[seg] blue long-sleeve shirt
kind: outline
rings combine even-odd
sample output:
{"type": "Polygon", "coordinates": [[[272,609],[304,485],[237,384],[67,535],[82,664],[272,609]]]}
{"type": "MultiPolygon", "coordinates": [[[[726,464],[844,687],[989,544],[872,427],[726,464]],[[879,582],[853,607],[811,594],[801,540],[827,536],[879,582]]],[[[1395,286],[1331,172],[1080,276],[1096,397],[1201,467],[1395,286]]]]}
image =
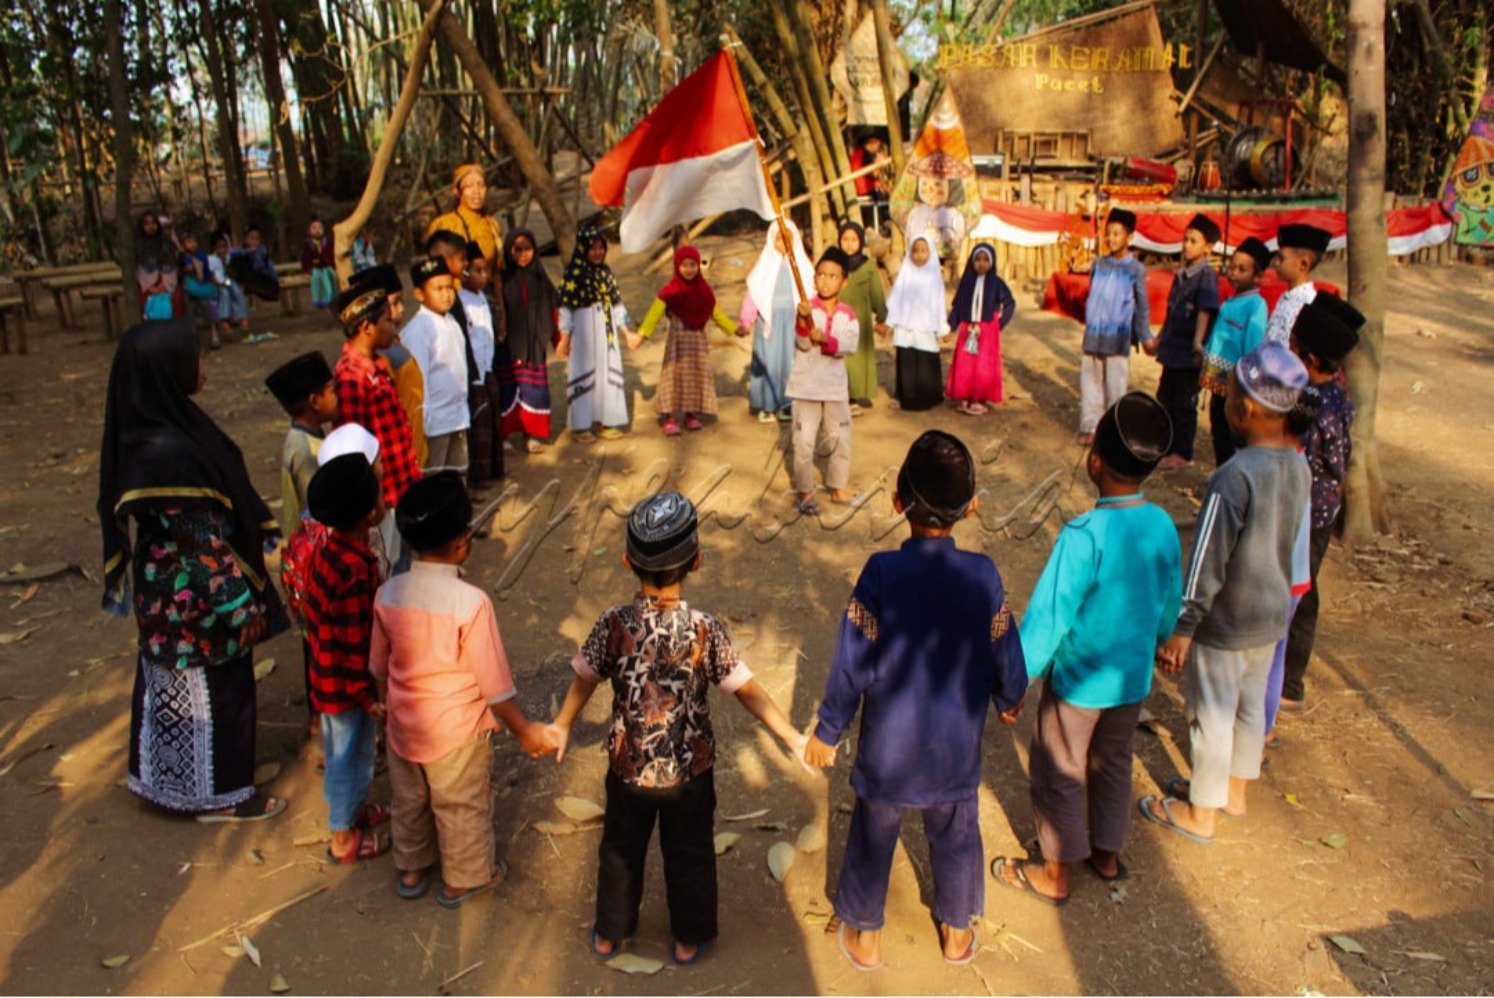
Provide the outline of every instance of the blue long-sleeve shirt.
{"type": "Polygon", "coordinates": [[[1027,677],[1017,625],[1012,619],[1000,574],[989,557],[957,549],[952,538],[911,538],[897,550],[872,555],[859,577],[844,615],[815,734],[823,743],[836,745],[861,707],[860,737],[851,779],[856,794],[864,799],[906,807],[934,807],[967,799],[978,788],[981,770],[981,743],[989,703],[1002,712],[1020,703],[1026,693],[1027,677]]]}
{"type": "Polygon", "coordinates": [[[1171,636],[1180,611],[1182,591],[1180,540],[1175,526],[1165,510],[1141,500],[1140,495],[1099,499],[1095,509],[1068,522],[1061,531],[1021,621],[1021,641],[1030,679],[1044,676],[1059,699],[1082,708],[1103,709],[1142,701],[1150,692],[1156,646],[1171,636]]]}
{"type": "Polygon", "coordinates": [[[1084,353],[1101,356],[1121,356],[1129,353],[1133,344],[1148,343],[1153,337],[1150,327],[1147,273],[1144,264],[1128,253],[1119,259],[1106,255],[1097,257],[1092,263],[1090,288],[1086,301],[1086,325],[1082,348],[1084,353]]]}

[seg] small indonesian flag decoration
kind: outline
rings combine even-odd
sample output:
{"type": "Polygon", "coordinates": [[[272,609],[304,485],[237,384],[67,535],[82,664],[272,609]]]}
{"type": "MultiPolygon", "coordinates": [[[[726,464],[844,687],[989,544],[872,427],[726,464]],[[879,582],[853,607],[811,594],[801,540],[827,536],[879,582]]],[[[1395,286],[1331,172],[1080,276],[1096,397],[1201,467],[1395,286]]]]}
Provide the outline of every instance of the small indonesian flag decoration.
{"type": "Polygon", "coordinates": [[[772,198],[766,188],[754,123],[739,94],[730,53],[723,51],[712,57],[672,89],[636,127],[595,165],[588,190],[596,204],[626,206],[620,228],[622,248],[627,254],[642,251],[674,225],[737,209],[749,209],[768,220],[775,216],[772,198]]]}

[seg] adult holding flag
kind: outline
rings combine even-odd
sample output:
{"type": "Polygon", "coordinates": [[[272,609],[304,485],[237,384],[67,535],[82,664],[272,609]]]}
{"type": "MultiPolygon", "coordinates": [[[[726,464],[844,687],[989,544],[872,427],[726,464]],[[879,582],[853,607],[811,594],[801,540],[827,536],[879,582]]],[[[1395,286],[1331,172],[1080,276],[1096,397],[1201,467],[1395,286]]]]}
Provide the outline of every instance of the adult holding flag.
{"type": "Polygon", "coordinates": [[[620,228],[621,247],[627,254],[643,251],[675,225],[736,209],[750,209],[766,220],[778,216],[777,205],[765,180],[756,129],[746,103],[735,60],[727,49],[711,57],[664,96],[658,105],[617,145],[596,164],[588,188],[596,204],[625,206],[620,228]]]}

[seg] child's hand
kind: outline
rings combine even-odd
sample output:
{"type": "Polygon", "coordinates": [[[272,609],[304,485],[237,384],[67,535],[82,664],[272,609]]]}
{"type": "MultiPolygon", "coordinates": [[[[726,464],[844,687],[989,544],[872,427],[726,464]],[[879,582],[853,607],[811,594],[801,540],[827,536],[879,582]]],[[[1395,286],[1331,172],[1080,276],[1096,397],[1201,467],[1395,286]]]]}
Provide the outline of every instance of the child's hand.
{"type": "Polygon", "coordinates": [[[1022,711],[1025,704],[1025,699],[1019,703],[1005,711],[1001,712],[998,716],[1001,723],[1008,726],[1015,725],[1022,711]]]}
{"type": "Polygon", "coordinates": [[[1141,343],[1141,350],[1148,356],[1154,357],[1157,355],[1159,346],[1159,339],[1155,337],[1141,343]]]}
{"type": "Polygon", "coordinates": [[[808,335],[812,344],[821,345],[826,341],[827,335],[826,331],[817,327],[812,326],[808,335]]]}
{"type": "Polygon", "coordinates": [[[377,722],[383,723],[387,717],[387,707],[383,702],[373,701],[367,705],[366,711],[370,718],[377,722]]]}
{"type": "Polygon", "coordinates": [[[643,338],[638,334],[630,330],[625,330],[624,335],[625,341],[629,349],[636,351],[643,345],[643,338]]]}
{"type": "Polygon", "coordinates": [[[541,725],[537,723],[529,723],[523,727],[514,730],[515,737],[523,751],[531,758],[538,758],[556,751],[556,747],[548,736],[548,725],[541,725]]]}
{"type": "Polygon", "coordinates": [[[569,334],[561,334],[558,342],[556,346],[556,356],[560,359],[566,359],[570,356],[571,350],[571,342],[569,334]]]}
{"type": "Polygon", "coordinates": [[[816,736],[810,736],[807,740],[804,751],[804,760],[809,766],[817,768],[831,768],[835,765],[836,747],[823,742],[816,736]]]}
{"type": "Polygon", "coordinates": [[[806,301],[801,301],[796,307],[796,313],[799,319],[804,320],[810,319],[812,312],[810,304],[806,301]]]}
{"type": "Polygon", "coordinates": [[[1156,657],[1156,664],[1166,673],[1175,675],[1181,672],[1186,664],[1192,641],[1190,637],[1179,635],[1173,635],[1159,650],[1156,657]]]}
{"type": "Polygon", "coordinates": [[[885,323],[876,323],[874,329],[877,336],[884,338],[890,334],[891,328],[885,323]]]}
{"type": "Polygon", "coordinates": [[[555,752],[557,764],[563,761],[568,747],[569,727],[551,723],[543,726],[544,736],[555,752]]]}

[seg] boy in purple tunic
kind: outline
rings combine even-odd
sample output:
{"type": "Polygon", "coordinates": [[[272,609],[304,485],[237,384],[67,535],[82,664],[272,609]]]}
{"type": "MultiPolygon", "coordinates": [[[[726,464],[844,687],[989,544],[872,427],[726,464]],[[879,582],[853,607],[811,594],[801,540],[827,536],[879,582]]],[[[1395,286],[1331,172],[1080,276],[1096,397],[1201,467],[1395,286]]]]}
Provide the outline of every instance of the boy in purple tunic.
{"type": "Polygon", "coordinates": [[[985,555],[958,550],[951,535],[954,525],[977,509],[975,474],[971,453],[957,437],[930,430],[913,443],[899,473],[894,509],[907,515],[912,535],[898,550],[874,554],[863,569],[847,607],[816,727],[806,749],[806,762],[819,767],[833,766],[837,746],[860,705],[861,729],[851,780],[856,798],[835,904],[840,950],[856,970],[881,967],[881,932],[891,867],[904,809],[921,810],[935,884],[934,913],[946,962],[967,963],[978,949],[972,922],[984,909],[984,873],[977,798],[987,703],[994,703],[1004,723],[1014,723],[1027,688],[1025,660],[999,572],[985,555]]]}

